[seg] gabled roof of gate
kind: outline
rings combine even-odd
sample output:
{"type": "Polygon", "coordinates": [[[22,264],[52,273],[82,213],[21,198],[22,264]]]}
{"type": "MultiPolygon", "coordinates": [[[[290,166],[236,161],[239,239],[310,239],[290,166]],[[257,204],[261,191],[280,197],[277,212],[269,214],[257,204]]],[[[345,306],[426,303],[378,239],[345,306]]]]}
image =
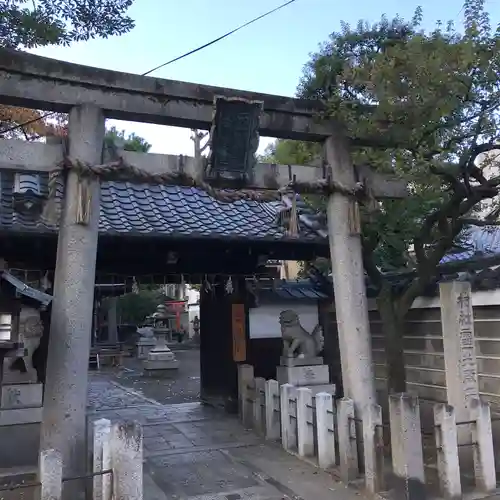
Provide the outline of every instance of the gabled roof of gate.
{"type": "MultiPolygon", "coordinates": [[[[268,240],[298,242],[328,243],[321,219],[322,215],[317,215],[299,199],[298,203],[299,223],[299,235],[291,238],[278,221],[278,215],[281,210],[290,206],[292,201],[274,202],[237,201],[232,203],[223,203],[211,197],[204,191],[189,187],[136,184],[125,182],[102,182],[101,187],[101,205],[99,229],[101,234],[110,235],[145,235],[169,237],[189,237],[232,238],[252,240],[268,240]]],[[[28,214],[15,210],[13,200],[14,173],[10,171],[1,171],[1,192],[0,229],[9,231],[30,232],[54,232],[57,228],[42,217],[28,214]]],[[[38,192],[38,182],[41,194],[47,196],[47,174],[21,174],[19,185],[20,191],[25,193],[38,192]]]]}

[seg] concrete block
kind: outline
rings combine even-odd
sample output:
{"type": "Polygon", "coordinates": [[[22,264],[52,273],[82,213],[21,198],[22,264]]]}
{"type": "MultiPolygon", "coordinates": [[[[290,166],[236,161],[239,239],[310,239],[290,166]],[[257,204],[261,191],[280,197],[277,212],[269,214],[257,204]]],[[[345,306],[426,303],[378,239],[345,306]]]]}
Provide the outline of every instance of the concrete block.
{"type": "Polygon", "coordinates": [[[112,426],[110,446],[111,461],[113,472],[113,494],[116,499],[139,500],[143,500],[143,438],[142,427],[136,422],[130,423],[117,423],[112,426]]]}
{"type": "Polygon", "coordinates": [[[51,449],[41,451],[39,465],[39,478],[41,485],[40,500],[61,500],[62,496],[62,456],[58,451],[51,449]]]}
{"type": "Polygon", "coordinates": [[[332,394],[321,392],[315,395],[316,413],[318,464],[320,468],[327,469],[335,465],[336,461],[335,438],[335,415],[334,413],[335,407],[332,394]]]}
{"type": "Polygon", "coordinates": [[[1,402],[0,407],[3,409],[24,408],[29,407],[42,407],[43,391],[43,385],[39,383],[34,384],[13,384],[3,385],[1,388],[1,402]]]}
{"type": "Polygon", "coordinates": [[[37,467],[39,459],[40,433],[41,423],[32,423],[30,424],[24,424],[4,426],[0,426],[0,469],[6,469],[14,467],[24,467],[28,466],[37,467]],[[15,453],[11,452],[15,449],[15,453]]]}
{"type": "Polygon", "coordinates": [[[296,390],[294,386],[290,384],[283,384],[280,388],[280,399],[281,421],[281,429],[282,445],[285,451],[295,451],[297,448],[297,431],[296,408],[296,390]]]}
{"type": "Polygon", "coordinates": [[[374,494],[384,490],[385,483],[384,478],[384,447],[382,421],[382,407],[376,404],[369,404],[364,407],[362,416],[363,424],[363,441],[364,457],[365,479],[365,487],[369,493],[374,494]]]}
{"type": "Polygon", "coordinates": [[[288,383],[298,387],[303,386],[309,386],[323,384],[329,384],[329,367],[326,365],[313,365],[309,366],[277,366],[277,379],[280,385],[288,383]]]}
{"type": "Polygon", "coordinates": [[[357,477],[358,473],[358,457],[356,441],[356,431],[354,407],[354,401],[348,398],[343,398],[338,401],[338,409],[337,413],[338,419],[339,462],[341,478],[343,482],[348,483],[357,477]]]}
{"type": "Polygon", "coordinates": [[[170,361],[175,360],[175,357],[173,352],[169,350],[163,350],[161,351],[153,350],[149,352],[148,357],[148,361],[170,361]]]}
{"type": "Polygon", "coordinates": [[[481,492],[486,493],[495,491],[496,485],[496,479],[495,462],[493,440],[490,408],[489,404],[479,399],[471,400],[471,419],[476,421],[474,426],[473,424],[472,439],[476,444],[474,447],[474,463],[476,486],[481,492]]]}
{"type": "Polygon", "coordinates": [[[302,457],[309,457],[314,456],[314,432],[313,409],[313,400],[312,391],[307,388],[299,388],[297,390],[297,431],[298,453],[302,457]]]}
{"type": "Polygon", "coordinates": [[[169,360],[154,360],[148,359],[143,362],[143,367],[145,372],[149,372],[146,374],[153,376],[157,374],[156,372],[160,373],[164,371],[177,370],[179,367],[179,361],[175,359],[169,360]]]}
{"type": "Polygon", "coordinates": [[[257,377],[259,378],[255,378],[255,392],[253,410],[254,408],[254,425],[253,427],[256,432],[262,435],[266,434],[265,433],[265,388],[266,382],[264,378],[257,377]]]}
{"type": "Polygon", "coordinates": [[[278,440],[281,435],[280,406],[280,388],[278,382],[275,380],[267,380],[265,386],[265,402],[266,424],[266,439],[271,440],[278,440]]]}
{"type": "Polygon", "coordinates": [[[401,394],[390,394],[389,399],[389,408],[393,471],[395,482],[396,498],[403,500],[424,500],[426,497],[423,456],[419,402],[417,397],[403,393],[401,394]]]}
{"type": "Polygon", "coordinates": [[[4,409],[0,409],[0,426],[12,426],[25,424],[40,423],[42,420],[42,406],[37,408],[26,408],[4,409]]]}
{"type": "Polygon", "coordinates": [[[443,497],[447,500],[457,500],[462,498],[462,493],[458,447],[458,441],[455,411],[453,407],[445,404],[436,404],[434,407],[434,413],[435,435],[437,454],[437,463],[440,486],[443,497]]]}

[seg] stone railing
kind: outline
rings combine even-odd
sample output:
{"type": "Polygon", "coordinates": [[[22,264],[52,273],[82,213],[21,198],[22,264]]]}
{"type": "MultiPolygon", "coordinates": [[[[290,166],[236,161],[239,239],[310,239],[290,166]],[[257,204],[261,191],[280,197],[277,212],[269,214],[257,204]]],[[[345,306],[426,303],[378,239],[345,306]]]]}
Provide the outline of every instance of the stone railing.
{"type": "Polygon", "coordinates": [[[346,398],[335,401],[331,394],[321,392],[314,395],[311,389],[296,387],[290,384],[279,385],[277,381],[255,378],[253,367],[249,365],[239,365],[240,416],[245,427],[253,429],[268,440],[281,442],[283,449],[324,469],[336,469],[344,483],[363,483],[366,490],[372,494],[393,490],[397,499],[422,500],[436,487],[445,499],[463,498],[463,477],[473,476],[475,498],[486,497],[496,490],[496,476],[490,410],[489,404],[475,398],[470,404],[470,421],[456,422],[454,408],[445,404],[436,404],[434,408],[434,432],[429,436],[431,443],[426,442],[424,463],[423,434],[420,419],[420,408],[418,398],[408,394],[397,394],[389,396],[389,421],[383,424],[381,405],[369,404],[356,414],[353,400],[346,398]],[[470,470],[466,469],[468,461],[458,457],[472,448],[470,470]],[[432,476],[428,469],[437,471],[437,482],[433,486],[427,476],[432,476]],[[435,457],[434,463],[427,458],[429,454],[435,457]]]}
{"type": "Polygon", "coordinates": [[[92,463],[92,471],[85,475],[70,477],[63,476],[63,462],[61,454],[54,449],[42,450],[39,457],[38,481],[34,482],[3,486],[0,486],[0,498],[3,498],[2,492],[18,492],[24,499],[23,492],[41,500],[60,500],[64,498],[73,498],[85,491],[88,499],[97,500],[111,500],[116,499],[143,500],[143,446],[142,427],[137,423],[112,423],[105,418],[94,422],[93,426],[92,463]],[[92,494],[88,497],[91,489],[92,494]]]}

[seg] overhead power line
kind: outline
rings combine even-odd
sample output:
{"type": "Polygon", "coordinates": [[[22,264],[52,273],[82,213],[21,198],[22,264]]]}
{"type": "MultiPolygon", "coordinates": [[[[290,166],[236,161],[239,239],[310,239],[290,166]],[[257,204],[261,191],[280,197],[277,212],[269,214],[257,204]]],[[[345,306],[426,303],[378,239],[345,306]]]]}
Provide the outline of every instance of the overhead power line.
{"type": "Polygon", "coordinates": [[[178,61],[186,57],[202,50],[224,39],[246,27],[272,14],[297,1],[298,0],[289,0],[283,4],[253,19],[243,24],[221,36],[197,48],[187,52],[146,72],[141,75],[145,76],[161,68],[170,64],[178,61]]]}
{"type": "MultiPolygon", "coordinates": [[[[146,76],[159,69],[182,59],[200,51],[228,37],[246,27],[280,10],[297,1],[298,0],[288,0],[288,1],[273,9],[243,24],[221,36],[205,44],[183,54],[160,65],[142,74],[141,76],[146,76]]],[[[39,117],[0,131],[2,135],[6,133],[11,132],[55,114],[57,112],[49,112],[39,117]]]]}

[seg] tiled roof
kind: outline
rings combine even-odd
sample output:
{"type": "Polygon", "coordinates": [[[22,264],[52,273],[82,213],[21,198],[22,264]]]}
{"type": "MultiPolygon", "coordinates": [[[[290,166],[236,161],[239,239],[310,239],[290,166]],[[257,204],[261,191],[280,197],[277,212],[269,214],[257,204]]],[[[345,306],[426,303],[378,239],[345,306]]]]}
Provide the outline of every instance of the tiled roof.
{"type": "Polygon", "coordinates": [[[462,251],[450,253],[441,260],[441,263],[463,261],[474,258],[481,257],[488,257],[500,254],[500,227],[496,226],[491,226],[477,227],[473,226],[467,228],[462,237],[460,246],[462,251]]]}
{"type": "MultiPolygon", "coordinates": [[[[251,201],[237,201],[233,203],[222,203],[212,198],[204,191],[188,187],[135,184],[124,182],[103,182],[101,186],[101,205],[99,231],[105,234],[144,234],[174,237],[187,237],[236,238],[256,240],[283,240],[303,242],[327,242],[314,226],[310,215],[305,214],[305,221],[301,215],[299,236],[295,239],[287,236],[285,230],[277,224],[278,213],[286,206],[281,202],[273,202],[263,203],[251,201]]],[[[0,229],[23,231],[51,232],[56,229],[41,218],[16,211],[13,206],[13,190],[15,175],[12,171],[1,171],[1,196],[0,229]]],[[[39,175],[23,174],[19,176],[18,188],[21,192],[31,190],[36,192],[39,181],[42,194],[47,194],[47,176],[43,174],[39,175]]]]}
{"type": "Polygon", "coordinates": [[[316,282],[311,279],[301,279],[299,280],[275,280],[274,286],[270,287],[263,287],[258,289],[258,293],[259,299],[266,300],[264,299],[274,300],[278,299],[291,300],[312,300],[314,301],[328,298],[330,295],[321,290],[321,288],[316,282]]]}

